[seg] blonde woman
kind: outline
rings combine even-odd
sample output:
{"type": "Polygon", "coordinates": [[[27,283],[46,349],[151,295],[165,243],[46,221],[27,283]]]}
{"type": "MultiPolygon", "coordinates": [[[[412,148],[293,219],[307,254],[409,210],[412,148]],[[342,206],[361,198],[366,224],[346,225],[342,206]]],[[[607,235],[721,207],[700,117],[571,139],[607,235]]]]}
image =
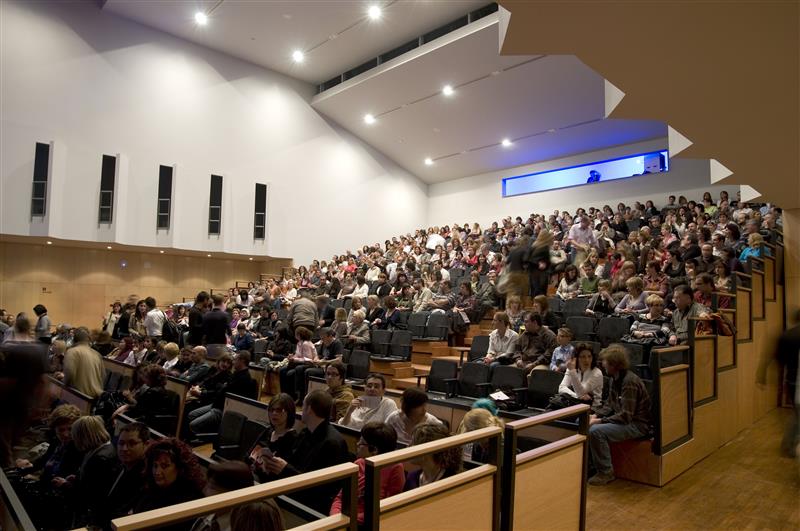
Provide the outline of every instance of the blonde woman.
{"type": "MultiPolygon", "coordinates": [[[[456,433],[460,434],[485,428],[494,426],[504,428],[504,424],[503,420],[495,416],[487,409],[479,408],[475,408],[467,412],[464,416],[458,428],[456,433]]],[[[480,441],[477,443],[470,443],[463,446],[463,459],[484,463],[488,462],[489,458],[489,449],[487,441],[480,441]]]]}
{"type": "Polygon", "coordinates": [[[71,429],[71,434],[75,445],[85,456],[76,476],[75,487],[76,512],[84,517],[89,527],[100,526],[108,522],[106,497],[118,475],[119,462],[117,456],[115,447],[111,444],[109,434],[106,430],[101,416],[84,416],[74,422],[71,429]]]}

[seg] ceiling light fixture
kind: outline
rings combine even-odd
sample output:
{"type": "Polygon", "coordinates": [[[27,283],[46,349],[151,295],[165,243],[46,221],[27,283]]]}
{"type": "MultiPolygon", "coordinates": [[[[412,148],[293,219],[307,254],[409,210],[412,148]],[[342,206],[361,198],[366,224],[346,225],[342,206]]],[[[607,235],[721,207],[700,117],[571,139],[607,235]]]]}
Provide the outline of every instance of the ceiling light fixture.
{"type": "Polygon", "coordinates": [[[46,241],[47,245],[51,245],[54,243],[51,241],[47,241],[47,243],[46,241]]]}
{"type": "Polygon", "coordinates": [[[248,259],[251,261],[254,259],[251,257],[248,259]]]}
{"type": "Polygon", "coordinates": [[[380,19],[382,15],[382,11],[380,7],[376,5],[374,5],[368,8],[368,15],[370,19],[375,20],[376,20],[380,19]]]}
{"type": "Polygon", "coordinates": [[[107,249],[110,250],[112,249],[112,246],[107,246],[107,249]]]}
{"type": "Polygon", "coordinates": [[[292,59],[297,63],[302,63],[304,60],[304,53],[300,50],[295,50],[292,54],[292,59]]]}
{"type": "Polygon", "coordinates": [[[502,146],[505,147],[509,147],[513,144],[512,143],[508,138],[504,138],[501,142],[502,146]]]}
{"type": "Polygon", "coordinates": [[[160,254],[164,254],[166,252],[164,250],[160,250],[160,254]]]}
{"type": "Polygon", "coordinates": [[[375,117],[371,114],[367,113],[369,114],[364,115],[364,122],[367,124],[374,124],[376,121],[375,117]]]}
{"type": "Polygon", "coordinates": [[[429,157],[428,157],[424,159],[424,161],[425,165],[429,165],[427,166],[433,165],[434,161],[429,157]]]}
{"type": "Polygon", "coordinates": [[[448,96],[448,97],[453,95],[454,91],[453,87],[450,85],[445,85],[442,90],[443,95],[448,96]]]}
{"type": "Polygon", "coordinates": [[[212,255],[211,254],[207,254],[207,257],[211,257],[212,255]]]}
{"type": "Polygon", "coordinates": [[[207,25],[208,21],[208,17],[206,13],[199,11],[194,15],[195,22],[199,25],[203,26],[207,25]]]}

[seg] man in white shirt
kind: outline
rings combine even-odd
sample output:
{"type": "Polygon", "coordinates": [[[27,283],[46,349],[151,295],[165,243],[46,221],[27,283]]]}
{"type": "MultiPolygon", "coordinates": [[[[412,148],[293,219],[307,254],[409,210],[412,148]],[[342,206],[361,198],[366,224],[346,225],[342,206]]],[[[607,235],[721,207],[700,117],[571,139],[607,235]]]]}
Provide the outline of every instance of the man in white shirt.
{"type": "Polygon", "coordinates": [[[598,243],[593,231],[590,226],[590,221],[588,216],[583,215],[580,219],[579,223],[572,226],[568,231],[567,241],[572,244],[573,248],[572,254],[573,262],[577,264],[582,263],[591,248],[596,248],[598,243]]]}
{"type": "Polygon", "coordinates": [[[444,237],[440,235],[438,231],[434,230],[428,237],[426,245],[426,248],[430,250],[435,250],[437,246],[442,246],[443,249],[446,245],[446,241],[444,237]]]}
{"type": "Polygon", "coordinates": [[[348,407],[344,415],[337,423],[353,428],[360,429],[369,422],[385,422],[389,415],[398,409],[393,399],[384,396],[386,384],[385,377],[381,374],[373,373],[368,375],[365,381],[365,394],[353,400],[348,407]]]}
{"type": "Polygon", "coordinates": [[[148,297],[144,300],[148,310],[144,322],[145,329],[148,336],[156,340],[161,339],[163,327],[166,321],[166,316],[163,311],[156,308],[156,300],[152,297],[148,297]]]}
{"type": "Polygon", "coordinates": [[[441,425],[441,421],[431,414],[426,411],[426,405],[428,401],[428,395],[421,389],[413,387],[404,390],[401,400],[401,409],[395,411],[388,416],[385,423],[396,431],[398,443],[411,444],[414,428],[418,425],[427,423],[441,425]]]}

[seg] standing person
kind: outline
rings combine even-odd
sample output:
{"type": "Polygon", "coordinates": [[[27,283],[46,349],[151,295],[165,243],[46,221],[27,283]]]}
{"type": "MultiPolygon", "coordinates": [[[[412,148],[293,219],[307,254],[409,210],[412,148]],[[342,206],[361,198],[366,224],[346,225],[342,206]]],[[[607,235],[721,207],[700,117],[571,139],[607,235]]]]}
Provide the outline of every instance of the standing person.
{"type": "Polygon", "coordinates": [[[210,298],[208,292],[202,291],[197,294],[193,307],[189,310],[188,319],[189,334],[188,337],[188,344],[194,346],[202,344],[203,334],[203,316],[208,308],[210,298]]]}
{"type": "Polygon", "coordinates": [[[582,264],[590,250],[599,246],[594,232],[590,226],[590,221],[587,215],[581,215],[579,223],[572,226],[569,230],[567,237],[567,242],[571,244],[572,248],[572,260],[573,264],[582,264]]]}
{"type": "Polygon", "coordinates": [[[64,356],[64,383],[93,398],[99,397],[103,392],[105,373],[100,353],[93,349],[90,345],[90,333],[86,328],[82,327],[75,330],[73,347],[67,350],[64,356]]]}
{"type": "Polygon", "coordinates": [[[145,317],[144,323],[146,335],[150,337],[156,342],[161,338],[163,331],[163,327],[167,320],[166,314],[157,308],[156,300],[152,297],[148,297],[144,300],[147,307],[147,313],[145,317]]]}
{"type": "Polygon", "coordinates": [[[122,306],[119,301],[115,301],[111,306],[111,310],[104,316],[102,329],[113,337],[117,324],[122,316],[122,306]]]}
{"type": "Polygon", "coordinates": [[[51,331],[50,333],[51,323],[48,316],[46,307],[41,304],[37,304],[33,309],[34,313],[37,315],[38,319],[34,330],[36,339],[46,344],[50,344],[51,340],[51,331]]]}
{"type": "Polygon", "coordinates": [[[590,416],[589,447],[593,464],[597,471],[588,481],[590,485],[604,485],[614,480],[610,443],[633,439],[644,436],[649,432],[651,402],[643,382],[634,372],[629,370],[630,363],[626,349],[621,344],[613,344],[601,352],[601,360],[606,372],[613,380],[608,401],[596,410],[596,414],[590,416]]]}
{"type": "Polygon", "coordinates": [[[532,298],[538,295],[546,295],[552,271],[551,258],[551,247],[553,243],[553,236],[551,232],[543,228],[539,233],[530,250],[528,261],[528,270],[530,286],[529,294],[532,298]]]}
{"type": "MultiPolygon", "coordinates": [[[[784,331],[778,339],[776,354],[779,363],[784,369],[784,375],[789,396],[792,402],[792,411],[788,419],[781,446],[782,453],[788,457],[796,457],[798,445],[800,441],[800,382],[798,376],[798,364],[800,356],[800,311],[796,317],[797,325],[784,331]]],[[[766,383],[766,370],[759,370],[759,383],[766,383]]]]}
{"type": "MultiPolygon", "coordinates": [[[[204,314],[202,318],[202,343],[207,346],[210,345],[225,345],[231,335],[230,322],[230,316],[225,310],[225,299],[220,293],[216,293],[211,297],[212,309],[204,314]]],[[[216,359],[216,348],[213,355],[210,348],[208,353],[212,359],[216,359]]]]}
{"type": "Polygon", "coordinates": [[[291,306],[287,318],[287,324],[292,334],[299,327],[304,327],[308,329],[313,333],[317,329],[319,322],[319,315],[317,305],[311,301],[306,291],[301,296],[294,301],[291,306]]]}

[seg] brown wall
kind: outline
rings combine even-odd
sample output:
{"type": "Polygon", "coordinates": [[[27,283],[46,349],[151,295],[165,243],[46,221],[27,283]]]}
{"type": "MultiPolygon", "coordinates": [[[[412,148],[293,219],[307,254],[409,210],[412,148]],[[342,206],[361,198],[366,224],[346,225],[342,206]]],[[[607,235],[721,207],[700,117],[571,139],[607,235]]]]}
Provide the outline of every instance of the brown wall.
{"type": "Polygon", "coordinates": [[[113,300],[125,300],[131,293],[141,297],[154,296],[160,305],[192,297],[200,290],[225,289],[233,286],[236,281],[257,280],[260,273],[279,273],[284,261],[264,262],[166,254],[137,251],[111,250],[9,242],[0,242],[0,307],[14,313],[24,311],[33,315],[32,308],[37,302],[45,305],[54,324],[67,322],[73,325],[99,326],[102,317],[113,300]],[[121,260],[127,261],[127,267],[121,268],[121,260]]]}

